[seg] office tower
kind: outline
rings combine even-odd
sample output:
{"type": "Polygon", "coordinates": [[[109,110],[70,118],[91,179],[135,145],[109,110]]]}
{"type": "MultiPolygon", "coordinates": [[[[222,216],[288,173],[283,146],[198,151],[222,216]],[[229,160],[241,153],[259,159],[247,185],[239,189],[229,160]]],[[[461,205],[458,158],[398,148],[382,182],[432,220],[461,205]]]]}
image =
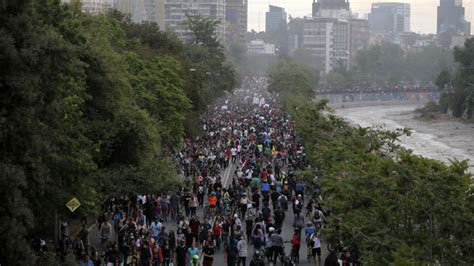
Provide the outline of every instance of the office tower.
{"type": "Polygon", "coordinates": [[[341,20],[333,18],[317,18],[305,19],[303,27],[303,41],[302,48],[306,50],[310,51],[315,60],[315,67],[319,66],[321,71],[326,74],[331,70],[341,64],[348,67],[350,62],[350,23],[346,20],[341,20]]]}
{"type": "Polygon", "coordinates": [[[166,28],[175,32],[180,39],[185,40],[189,39],[190,35],[183,24],[187,19],[187,14],[194,15],[198,15],[219,22],[216,31],[216,36],[221,42],[225,42],[225,0],[165,0],[165,24],[166,28]]]}
{"type": "Polygon", "coordinates": [[[465,10],[462,4],[462,0],[440,0],[440,4],[437,9],[437,15],[438,13],[437,22],[437,33],[440,34],[445,33],[449,33],[457,35],[470,35],[470,22],[465,20],[465,10]]]}
{"type": "Polygon", "coordinates": [[[271,5],[270,4],[269,9],[269,10],[266,14],[266,32],[272,32],[279,31],[283,29],[286,29],[287,25],[287,13],[286,13],[284,8],[279,7],[271,5]]]}
{"type": "Polygon", "coordinates": [[[350,61],[352,66],[355,62],[355,59],[358,52],[359,51],[369,46],[369,41],[370,37],[369,32],[369,25],[367,20],[363,19],[356,19],[350,18],[349,23],[350,31],[349,29],[350,43],[350,61]]]}
{"type": "MultiPolygon", "coordinates": [[[[114,0],[81,0],[82,8],[84,11],[93,15],[104,13],[110,9],[113,8],[114,4],[114,0]]],[[[63,3],[69,3],[72,1],[70,0],[62,0],[63,3]]]]}
{"type": "Polygon", "coordinates": [[[246,41],[247,26],[248,6],[247,0],[226,0],[226,12],[225,16],[226,22],[226,41],[230,43],[233,42],[245,43],[246,41]]]}
{"type": "Polygon", "coordinates": [[[370,31],[380,33],[403,33],[410,32],[410,19],[411,15],[410,4],[406,3],[373,3],[372,6],[371,12],[368,17],[370,31]]]}
{"type": "Polygon", "coordinates": [[[346,0],[313,0],[312,9],[312,16],[315,17],[329,18],[344,19],[348,19],[351,13],[350,10],[350,3],[346,0]]]}

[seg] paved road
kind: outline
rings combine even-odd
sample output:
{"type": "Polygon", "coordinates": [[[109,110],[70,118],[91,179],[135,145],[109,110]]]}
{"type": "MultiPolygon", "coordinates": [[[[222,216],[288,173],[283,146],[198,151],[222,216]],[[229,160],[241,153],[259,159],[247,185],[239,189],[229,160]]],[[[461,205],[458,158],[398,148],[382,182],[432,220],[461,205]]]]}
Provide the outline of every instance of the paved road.
{"type": "MultiPolygon", "coordinates": [[[[286,213],[286,217],[284,223],[283,222],[282,236],[285,241],[290,241],[293,233],[293,226],[292,226],[294,218],[293,211],[292,213],[291,206],[286,213]]],[[[232,164],[227,168],[226,168],[223,174],[223,185],[229,186],[232,181],[233,174],[236,168],[236,164],[232,164]]],[[[300,263],[297,265],[315,265],[314,261],[309,262],[306,260],[307,252],[306,242],[303,239],[300,251],[300,263]]],[[[90,230],[90,239],[92,246],[100,247],[100,240],[97,228],[97,226],[93,225],[90,230]]],[[[218,266],[222,266],[227,264],[224,258],[224,253],[221,247],[221,250],[217,252],[214,258],[214,265],[218,266]]],[[[176,223],[167,222],[164,225],[168,230],[173,229],[176,233],[176,223]]],[[[322,245],[322,264],[324,264],[324,260],[328,252],[324,243],[322,245]]],[[[249,264],[251,257],[253,253],[253,248],[250,244],[248,251],[249,256],[247,260],[247,265],[249,264]]],[[[285,253],[289,255],[291,248],[291,244],[288,242],[285,245],[285,253]]],[[[203,217],[202,209],[198,210],[198,216],[203,217]]],[[[306,223],[306,217],[305,220],[306,223]]]]}

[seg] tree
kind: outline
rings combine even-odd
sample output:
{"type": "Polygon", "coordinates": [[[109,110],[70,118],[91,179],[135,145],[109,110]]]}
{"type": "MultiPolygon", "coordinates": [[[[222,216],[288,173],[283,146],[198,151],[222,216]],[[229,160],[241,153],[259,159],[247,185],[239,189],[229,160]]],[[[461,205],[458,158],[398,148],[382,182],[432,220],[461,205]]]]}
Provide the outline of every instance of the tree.
{"type": "Polygon", "coordinates": [[[409,130],[383,131],[371,128],[352,127],[349,123],[334,115],[326,108],[326,102],[314,102],[304,98],[287,96],[283,98],[285,108],[294,120],[295,132],[304,145],[311,168],[300,170],[299,174],[308,177],[307,182],[314,182],[314,176],[318,176],[317,182],[322,189],[323,199],[320,203],[323,207],[331,210],[331,215],[327,217],[323,238],[327,242],[333,245],[341,245],[360,251],[362,262],[369,265],[418,265],[437,262],[448,265],[471,265],[474,259],[469,250],[473,248],[474,225],[472,183],[471,175],[467,171],[467,162],[452,161],[450,165],[416,155],[398,145],[401,135],[409,134],[409,130]]]}
{"type": "Polygon", "coordinates": [[[276,92],[286,94],[300,95],[308,97],[314,97],[314,92],[319,78],[317,72],[309,67],[295,62],[291,59],[287,57],[281,57],[278,61],[271,66],[267,76],[268,76],[268,90],[276,92]]]}
{"type": "Polygon", "coordinates": [[[155,23],[134,24],[128,17],[115,12],[93,16],[82,12],[78,0],[64,6],[57,0],[6,1],[0,8],[0,115],[0,154],[1,208],[0,265],[35,264],[36,258],[30,248],[30,241],[36,237],[54,239],[54,211],[65,220],[96,214],[106,198],[125,193],[153,193],[169,190],[179,184],[173,152],[180,145],[189,121],[197,121],[202,108],[225,91],[231,91],[237,83],[234,68],[228,63],[221,46],[212,35],[211,23],[204,23],[204,27],[195,27],[195,43],[184,44],[170,34],[161,32],[155,23]],[[72,215],[64,205],[73,195],[83,203],[72,215]],[[195,77],[190,75],[190,68],[200,69],[195,77]]]}

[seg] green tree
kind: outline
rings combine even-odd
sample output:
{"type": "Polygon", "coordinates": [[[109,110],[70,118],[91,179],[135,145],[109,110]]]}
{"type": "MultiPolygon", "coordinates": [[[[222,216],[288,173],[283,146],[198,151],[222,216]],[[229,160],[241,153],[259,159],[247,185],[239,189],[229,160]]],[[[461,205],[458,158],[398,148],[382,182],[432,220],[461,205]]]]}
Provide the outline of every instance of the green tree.
{"type": "Polygon", "coordinates": [[[333,245],[341,244],[360,251],[362,261],[369,265],[420,265],[438,262],[447,265],[469,265],[473,263],[474,258],[469,251],[473,246],[474,228],[472,182],[471,175],[467,173],[467,162],[454,161],[449,165],[415,155],[398,144],[402,135],[409,134],[409,130],[383,131],[371,128],[357,128],[332,114],[326,107],[326,102],[313,102],[301,97],[285,96],[283,100],[295,123],[295,132],[304,145],[311,168],[299,173],[308,178],[307,182],[314,182],[313,176],[318,176],[317,181],[322,188],[323,194],[322,206],[331,209],[331,215],[326,219],[327,225],[324,229],[323,239],[333,245]]]}
{"type": "Polygon", "coordinates": [[[308,97],[314,97],[314,92],[319,79],[319,77],[316,71],[308,66],[297,63],[293,60],[287,57],[282,57],[270,67],[268,74],[268,90],[284,94],[302,95],[308,97]]]}

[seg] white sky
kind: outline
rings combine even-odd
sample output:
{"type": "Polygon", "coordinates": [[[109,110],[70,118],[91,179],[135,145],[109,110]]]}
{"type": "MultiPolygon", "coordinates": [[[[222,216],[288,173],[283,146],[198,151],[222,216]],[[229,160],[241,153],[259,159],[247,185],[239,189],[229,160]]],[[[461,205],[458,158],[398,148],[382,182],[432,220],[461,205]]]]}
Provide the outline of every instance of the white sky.
{"type": "MultiPolygon", "coordinates": [[[[371,3],[376,2],[405,2],[411,4],[411,31],[423,33],[435,33],[436,29],[437,7],[439,3],[439,0],[349,0],[351,8],[353,13],[358,13],[360,18],[364,18],[365,14],[370,13],[371,3]]],[[[248,30],[265,31],[265,12],[268,11],[268,4],[284,7],[288,15],[295,17],[311,16],[312,4],[313,0],[248,0],[248,30]]],[[[474,7],[472,3],[474,0],[464,0],[465,12],[466,19],[472,21],[471,18],[472,12],[474,7]]]]}

